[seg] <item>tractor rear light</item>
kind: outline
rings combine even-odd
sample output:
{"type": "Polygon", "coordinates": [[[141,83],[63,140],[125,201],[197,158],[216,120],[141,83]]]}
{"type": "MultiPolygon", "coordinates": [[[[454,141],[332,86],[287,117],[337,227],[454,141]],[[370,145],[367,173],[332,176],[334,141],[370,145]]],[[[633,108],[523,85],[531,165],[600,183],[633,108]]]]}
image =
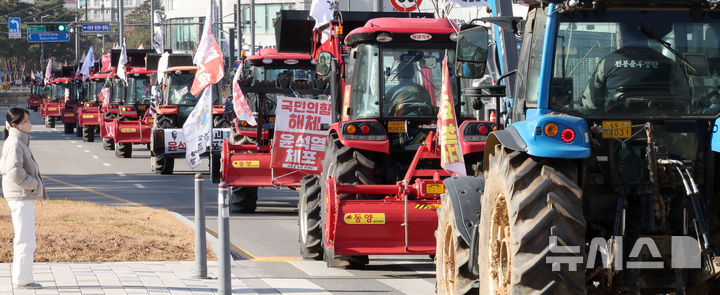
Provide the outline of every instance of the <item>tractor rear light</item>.
{"type": "Polygon", "coordinates": [[[363,124],[360,128],[361,133],[366,134],[368,134],[370,131],[370,127],[367,125],[363,124]]]}
{"type": "Polygon", "coordinates": [[[480,125],[478,128],[478,133],[481,135],[487,135],[489,133],[489,129],[488,127],[484,125],[480,125]]]}
{"type": "Polygon", "coordinates": [[[575,133],[572,129],[568,128],[565,128],[561,133],[561,138],[564,142],[568,143],[572,142],[575,138],[575,133]]]}
{"type": "Polygon", "coordinates": [[[557,135],[559,130],[558,131],[558,126],[554,123],[547,123],[544,127],[544,133],[549,137],[553,137],[557,135]]]}
{"type": "Polygon", "coordinates": [[[355,134],[357,130],[357,129],[354,125],[350,124],[348,124],[345,129],[347,133],[351,134],[355,134]]]}
{"type": "Polygon", "coordinates": [[[338,35],[342,35],[343,33],[343,28],[342,26],[339,26],[335,27],[335,34],[338,35]]]}
{"type": "Polygon", "coordinates": [[[247,121],[244,121],[244,120],[240,122],[240,125],[243,127],[249,126],[248,125],[247,121]]]}

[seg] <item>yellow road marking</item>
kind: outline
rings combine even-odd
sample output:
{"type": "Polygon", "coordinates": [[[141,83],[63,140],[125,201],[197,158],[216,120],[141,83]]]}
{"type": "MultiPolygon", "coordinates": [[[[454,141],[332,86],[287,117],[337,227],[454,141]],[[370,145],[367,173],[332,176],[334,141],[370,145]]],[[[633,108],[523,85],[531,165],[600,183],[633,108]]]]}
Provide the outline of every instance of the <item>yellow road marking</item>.
{"type": "MultiPolygon", "coordinates": [[[[119,201],[127,203],[135,206],[142,207],[149,207],[139,203],[93,190],[93,189],[73,184],[48,176],[43,176],[43,178],[58,183],[94,194],[119,201]]],[[[230,250],[247,259],[255,261],[297,261],[301,260],[301,257],[258,257],[253,255],[248,251],[241,248],[237,246],[230,242],[230,250]]],[[[217,238],[217,233],[210,228],[206,227],[206,231],[213,236],[217,238]]]]}

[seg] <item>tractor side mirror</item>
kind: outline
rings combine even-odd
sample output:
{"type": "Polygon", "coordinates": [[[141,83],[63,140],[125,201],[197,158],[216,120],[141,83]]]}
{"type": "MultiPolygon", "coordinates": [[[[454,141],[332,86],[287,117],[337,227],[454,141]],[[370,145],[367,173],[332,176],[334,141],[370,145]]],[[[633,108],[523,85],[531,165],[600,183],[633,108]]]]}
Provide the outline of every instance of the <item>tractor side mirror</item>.
{"type": "Polygon", "coordinates": [[[484,75],[488,53],[488,31],[486,27],[482,26],[475,27],[460,31],[456,49],[456,59],[455,63],[456,73],[457,77],[476,79],[480,78],[484,75]]]}
{"type": "Polygon", "coordinates": [[[318,56],[318,60],[316,64],[316,74],[319,76],[326,76],[329,74],[330,70],[330,63],[332,60],[332,55],[328,52],[321,52],[318,56]]]}

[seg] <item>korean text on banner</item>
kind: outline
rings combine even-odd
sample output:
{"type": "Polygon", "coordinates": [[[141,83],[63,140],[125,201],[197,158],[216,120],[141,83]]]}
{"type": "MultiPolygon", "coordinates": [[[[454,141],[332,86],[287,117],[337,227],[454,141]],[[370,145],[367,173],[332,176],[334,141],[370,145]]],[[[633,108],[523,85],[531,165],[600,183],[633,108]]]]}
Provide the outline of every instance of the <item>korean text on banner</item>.
{"type": "Polygon", "coordinates": [[[275,129],[272,152],[271,168],[281,168],[313,171],[318,172],[322,167],[321,161],[324,157],[324,147],[327,139],[328,131],[320,130],[320,124],[331,124],[331,102],[312,99],[278,97],[277,102],[275,129]]]}
{"type": "Polygon", "coordinates": [[[449,70],[447,62],[447,55],[442,61],[442,75],[441,98],[437,121],[438,129],[438,139],[441,152],[441,166],[445,169],[463,176],[467,174],[461,146],[458,139],[458,130],[456,118],[451,95],[452,91],[449,75],[449,70]]]}

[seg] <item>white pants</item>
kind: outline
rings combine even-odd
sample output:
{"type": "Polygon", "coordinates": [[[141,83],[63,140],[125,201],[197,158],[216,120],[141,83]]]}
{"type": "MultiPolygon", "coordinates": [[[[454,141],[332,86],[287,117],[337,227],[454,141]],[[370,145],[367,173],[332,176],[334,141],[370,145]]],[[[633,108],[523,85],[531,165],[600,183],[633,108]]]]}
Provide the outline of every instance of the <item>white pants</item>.
{"type": "Polygon", "coordinates": [[[36,250],[35,227],[35,210],[34,201],[8,201],[8,205],[11,211],[13,225],[14,227],[14,238],[13,242],[14,248],[14,252],[12,268],[12,280],[13,284],[27,284],[33,281],[32,275],[33,269],[34,251],[36,250]]]}

